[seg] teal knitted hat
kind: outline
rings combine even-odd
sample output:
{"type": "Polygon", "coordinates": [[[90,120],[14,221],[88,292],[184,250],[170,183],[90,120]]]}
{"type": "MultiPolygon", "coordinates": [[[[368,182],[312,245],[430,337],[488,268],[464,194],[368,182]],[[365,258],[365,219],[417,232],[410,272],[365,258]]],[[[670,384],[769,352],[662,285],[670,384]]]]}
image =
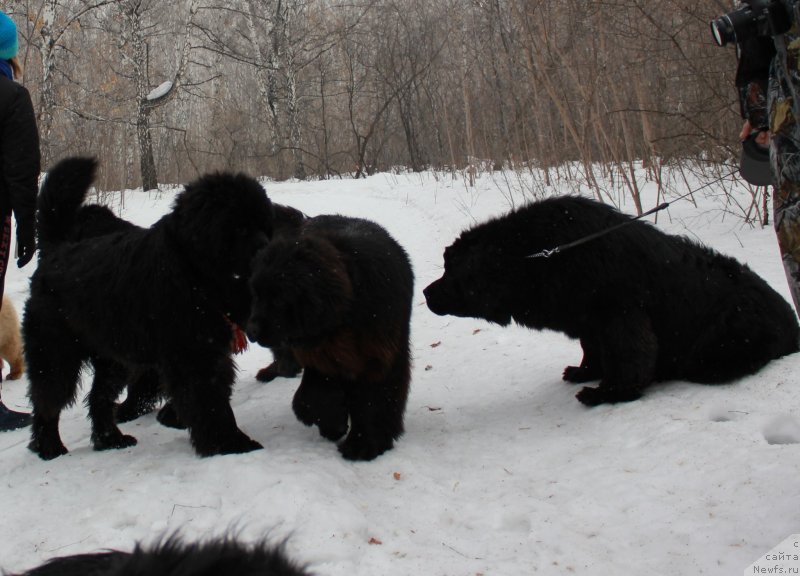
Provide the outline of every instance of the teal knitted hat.
{"type": "Polygon", "coordinates": [[[17,56],[18,48],[17,28],[13,20],[4,12],[0,11],[0,59],[7,60],[17,56]]]}

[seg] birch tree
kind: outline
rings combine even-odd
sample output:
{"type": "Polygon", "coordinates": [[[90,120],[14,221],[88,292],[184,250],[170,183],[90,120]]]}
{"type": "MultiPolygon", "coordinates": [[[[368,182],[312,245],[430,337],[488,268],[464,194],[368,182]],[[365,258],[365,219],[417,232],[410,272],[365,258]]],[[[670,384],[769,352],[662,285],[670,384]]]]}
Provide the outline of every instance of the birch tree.
{"type": "Polygon", "coordinates": [[[59,53],[64,50],[64,37],[80,28],[80,20],[96,10],[110,3],[114,0],[97,0],[86,2],[72,2],[60,0],[42,0],[33,12],[29,7],[26,15],[30,18],[33,30],[38,31],[38,38],[30,35],[29,40],[37,44],[41,65],[41,72],[38,91],[37,118],[42,144],[42,160],[45,167],[52,159],[52,136],[54,113],[59,105],[55,76],[59,53]]]}
{"type": "Polygon", "coordinates": [[[157,29],[157,20],[152,13],[160,3],[143,0],[121,0],[116,3],[122,17],[122,32],[120,40],[120,50],[124,60],[131,70],[135,88],[136,113],[135,120],[139,149],[139,155],[142,186],[144,190],[156,189],[158,185],[157,169],[153,149],[153,139],[151,127],[151,116],[154,110],[170,102],[177,94],[185,78],[191,50],[191,34],[199,0],[186,0],[187,14],[182,36],[182,41],[172,77],[155,86],[151,80],[150,65],[150,40],[157,29]]]}

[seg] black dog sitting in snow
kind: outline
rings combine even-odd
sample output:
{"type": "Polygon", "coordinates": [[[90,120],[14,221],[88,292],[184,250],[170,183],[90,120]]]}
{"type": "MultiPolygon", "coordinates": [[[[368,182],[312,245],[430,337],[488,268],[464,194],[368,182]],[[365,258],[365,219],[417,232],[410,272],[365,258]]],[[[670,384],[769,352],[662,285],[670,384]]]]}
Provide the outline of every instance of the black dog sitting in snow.
{"type": "Polygon", "coordinates": [[[424,290],[429,309],[438,314],[482,318],[505,326],[512,321],[531,328],[557,330],[580,340],[584,352],[580,366],[565,368],[564,379],[578,384],[600,379],[599,388],[583,387],[577,398],[586,405],[636,400],[653,381],[681,379],[703,383],[722,383],[755,372],[771,360],[798,350],[798,319],[788,303],[745,265],[681,237],[667,235],[647,223],[637,220],[615,231],[546,258],[530,256],[630,221],[629,217],[602,203],[576,197],[562,197],[537,202],[464,232],[444,253],[445,274],[424,290]]]}
{"type": "Polygon", "coordinates": [[[394,442],[403,432],[403,421],[410,380],[409,326],[413,291],[413,273],[406,252],[382,227],[370,221],[340,216],[319,216],[305,221],[297,237],[276,237],[254,260],[252,282],[252,311],[247,326],[248,337],[262,345],[288,347],[303,368],[303,376],[293,401],[294,414],[306,425],[317,425],[322,436],[335,441],[347,435],[338,448],[344,457],[353,460],[371,460],[392,447],[394,442]]]}
{"type": "Polygon", "coordinates": [[[186,544],[173,537],[162,544],[149,548],[137,546],[133,552],[109,551],[60,557],[51,560],[18,576],[223,576],[227,575],[246,576],[311,576],[308,572],[287,558],[282,548],[272,547],[264,543],[249,546],[228,538],[197,544],[186,544]]]}
{"type": "Polygon", "coordinates": [[[94,380],[87,400],[92,426],[92,440],[95,450],[129,447],[137,441],[119,430],[114,419],[115,400],[127,382],[135,380],[144,370],[155,369],[181,420],[188,425],[192,442],[199,455],[242,453],[261,447],[238,429],[229,401],[235,374],[231,353],[231,322],[243,324],[249,313],[249,281],[251,257],[271,238],[271,205],[261,185],[244,175],[211,174],[194,181],[177,197],[173,210],[148,229],[135,228],[75,242],[69,241],[79,210],[97,167],[95,160],[75,158],[60,162],[49,174],[40,193],[37,217],[41,253],[23,320],[33,413],[31,449],[46,460],[67,453],[57,429],[61,410],[74,401],[81,367],[88,362],[94,367],[94,380]]]}

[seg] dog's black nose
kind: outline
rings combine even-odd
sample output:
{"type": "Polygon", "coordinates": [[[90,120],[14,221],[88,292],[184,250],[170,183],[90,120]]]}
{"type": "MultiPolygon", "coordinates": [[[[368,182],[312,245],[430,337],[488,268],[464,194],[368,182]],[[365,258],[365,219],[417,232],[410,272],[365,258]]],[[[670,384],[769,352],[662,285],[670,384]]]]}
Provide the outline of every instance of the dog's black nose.
{"type": "Polygon", "coordinates": [[[247,338],[252,342],[256,343],[261,331],[259,325],[251,321],[247,325],[246,330],[247,338]]]}
{"type": "Polygon", "coordinates": [[[430,301],[431,298],[435,296],[434,293],[435,292],[438,281],[434,281],[425,288],[423,289],[423,293],[427,301],[430,301]]]}

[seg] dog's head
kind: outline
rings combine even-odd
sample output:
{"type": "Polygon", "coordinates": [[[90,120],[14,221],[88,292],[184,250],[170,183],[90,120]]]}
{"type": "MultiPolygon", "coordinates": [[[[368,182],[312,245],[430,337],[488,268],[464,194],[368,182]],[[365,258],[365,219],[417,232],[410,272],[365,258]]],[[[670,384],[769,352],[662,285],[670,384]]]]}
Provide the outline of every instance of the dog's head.
{"type": "Polygon", "coordinates": [[[296,239],[276,239],[256,256],[251,284],[251,313],[247,326],[248,337],[253,341],[265,346],[287,345],[301,347],[315,346],[342,326],[351,308],[353,296],[353,288],[342,254],[325,238],[310,236],[302,236],[296,239]]]}
{"type": "Polygon", "coordinates": [[[183,249],[196,265],[218,277],[223,283],[227,280],[248,281],[252,258],[259,249],[263,248],[273,235],[273,216],[271,203],[261,185],[253,179],[243,174],[214,173],[206,175],[187,185],[185,189],[177,198],[170,219],[170,232],[180,243],[183,249]]]}
{"type": "Polygon", "coordinates": [[[163,227],[182,260],[186,261],[202,287],[211,288],[208,292],[231,320],[240,325],[245,324],[249,311],[249,282],[252,260],[256,253],[268,243],[273,233],[272,205],[261,185],[253,179],[243,174],[215,173],[206,175],[187,185],[184,191],[177,197],[172,211],[157,224],[163,227]]]}
{"type": "Polygon", "coordinates": [[[509,305],[509,290],[514,281],[510,276],[502,252],[497,250],[490,244],[484,244],[462,236],[444,251],[444,275],[423,290],[429,309],[437,315],[452,315],[462,317],[481,318],[505,326],[512,320],[509,305]]]}

